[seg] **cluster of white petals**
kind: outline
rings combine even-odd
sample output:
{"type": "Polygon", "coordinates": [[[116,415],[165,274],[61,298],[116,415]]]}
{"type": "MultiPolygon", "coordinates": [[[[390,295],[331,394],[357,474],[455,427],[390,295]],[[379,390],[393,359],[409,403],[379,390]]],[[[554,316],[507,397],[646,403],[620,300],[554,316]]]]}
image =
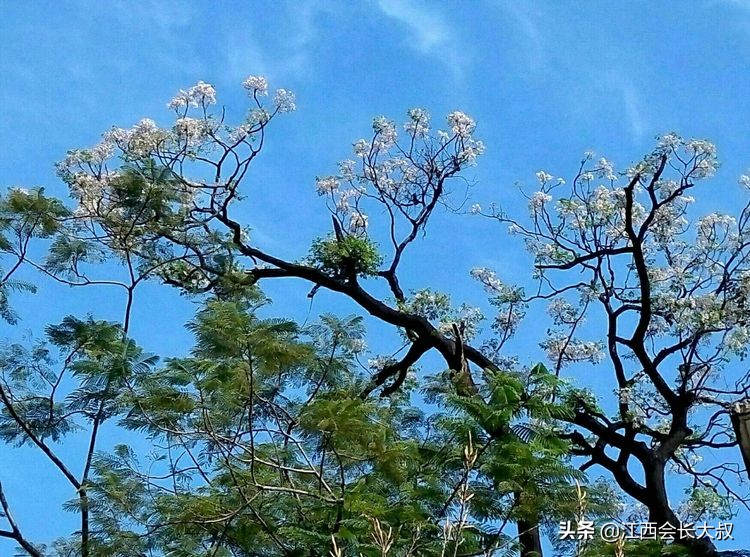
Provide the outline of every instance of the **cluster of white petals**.
{"type": "Polygon", "coordinates": [[[350,219],[349,226],[351,231],[355,233],[360,233],[364,232],[367,228],[368,224],[368,216],[358,211],[357,211],[350,214],[350,219]]]}
{"type": "Polygon", "coordinates": [[[397,138],[397,130],[394,122],[382,116],[374,118],[372,127],[375,134],[375,138],[373,141],[373,146],[378,150],[387,150],[396,144],[397,138]]]}
{"type": "Polygon", "coordinates": [[[338,190],[340,184],[338,179],[334,176],[329,176],[325,177],[320,177],[316,179],[316,185],[317,191],[319,195],[328,195],[332,194],[338,190]]]}
{"type": "Polygon", "coordinates": [[[268,84],[267,79],[263,76],[254,76],[250,75],[243,82],[243,87],[247,90],[250,95],[268,95],[268,84]]]}
{"type": "Polygon", "coordinates": [[[484,320],[484,315],[479,308],[465,304],[458,307],[453,307],[449,295],[428,289],[422,289],[411,293],[410,297],[401,304],[402,309],[410,313],[419,315],[433,322],[442,334],[453,335],[453,325],[459,325],[463,332],[462,335],[465,340],[470,340],[477,334],[480,322],[484,320]]]}
{"type": "Polygon", "coordinates": [[[552,318],[555,325],[573,324],[579,317],[579,312],[567,299],[561,298],[556,298],[550,302],[547,308],[547,312],[552,318]]]}
{"type": "Polygon", "coordinates": [[[554,179],[554,176],[551,175],[542,170],[541,170],[536,173],[536,176],[541,185],[545,185],[546,184],[554,179]]]}
{"type": "Polygon", "coordinates": [[[276,90],[274,98],[274,105],[278,111],[282,113],[296,111],[296,98],[294,93],[285,89],[281,88],[276,90]]]}
{"type": "Polygon", "coordinates": [[[544,191],[537,191],[532,194],[529,200],[529,208],[532,213],[532,215],[542,210],[546,204],[552,200],[552,196],[544,191]]]}
{"type": "Polygon", "coordinates": [[[454,111],[447,116],[447,121],[452,131],[461,138],[469,138],[475,130],[476,122],[471,117],[460,111],[454,111]]]}
{"type": "Polygon", "coordinates": [[[413,108],[408,111],[408,121],[404,124],[404,128],[411,136],[423,138],[428,136],[430,131],[429,123],[430,119],[429,114],[423,108],[413,108]]]}
{"type": "Polygon", "coordinates": [[[488,293],[495,295],[505,295],[508,291],[510,287],[497,277],[497,274],[488,268],[478,267],[472,269],[470,273],[473,278],[478,281],[484,286],[488,293]]]}
{"type": "Polygon", "coordinates": [[[598,364],[604,359],[603,345],[601,342],[589,341],[585,341],[575,338],[570,338],[563,334],[559,333],[555,333],[549,338],[540,344],[541,348],[545,351],[548,360],[556,365],[558,364],[563,365],[576,362],[589,362],[593,364],[598,364]]]}
{"type": "Polygon", "coordinates": [[[615,173],[613,164],[608,160],[603,157],[599,159],[597,168],[596,169],[596,174],[601,178],[611,181],[617,180],[617,176],[615,173]]]}
{"type": "Polygon", "coordinates": [[[186,90],[180,90],[167,105],[170,109],[180,111],[192,107],[196,107],[210,105],[216,103],[216,91],[212,85],[199,80],[196,85],[186,90]]]}
{"type": "Polygon", "coordinates": [[[358,139],[352,146],[354,157],[338,162],[338,174],[316,179],[316,191],[326,197],[327,206],[350,232],[362,231],[366,222],[366,205],[377,203],[396,209],[393,213],[414,219],[429,206],[432,195],[444,195],[443,181],[474,162],[484,151],[484,144],[471,136],[476,126],[471,117],[456,111],[447,117],[453,133],[440,130],[431,133],[429,112],[421,108],[408,109],[403,127],[385,116],[376,116],[372,122],[373,137],[358,139]],[[402,138],[399,129],[405,130],[402,138]]]}
{"type": "MultiPolygon", "coordinates": [[[[134,217],[116,186],[121,175],[120,169],[124,162],[134,168],[158,166],[171,169],[179,167],[180,171],[199,160],[208,161],[213,152],[231,148],[234,152],[237,163],[254,151],[252,144],[255,135],[262,131],[276,113],[294,110],[294,94],[282,89],[277,91],[274,111],[268,112],[256,97],[256,106],[251,109],[244,122],[234,127],[224,123],[224,114],[213,114],[211,106],[216,104],[216,91],[211,84],[199,80],[196,85],[179,91],[167,105],[177,113],[171,124],[162,127],[151,118],[143,118],[130,128],[114,127],[104,133],[101,142],[91,148],[71,150],[57,165],[58,173],[69,185],[79,205],[74,209],[77,216],[96,216],[122,220],[134,217]]],[[[165,210],[185,213],[193,208],[198,197],[202,195],[218,195],[228,187],[228,182],[209,185],[183,178],[172,183],[151,184],[149,188],[162,189],[153,196],[170,205],[165,210]]],[[[266,94],[268,85],[262,76],[249,76],[242,85],[256,96],[266,94]]],[[[143,195],[150,195],[144,188],[143,195]]]]}

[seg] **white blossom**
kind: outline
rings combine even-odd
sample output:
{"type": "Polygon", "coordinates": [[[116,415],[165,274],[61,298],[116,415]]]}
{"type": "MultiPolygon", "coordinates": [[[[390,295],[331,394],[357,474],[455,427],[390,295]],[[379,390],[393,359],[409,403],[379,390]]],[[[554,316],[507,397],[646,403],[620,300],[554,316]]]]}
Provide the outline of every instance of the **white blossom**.
{"type": "Polygon", "coordinates": [[[246,78],[243,82],[243,87],[247,90],[250,95],[268,95],[268,84],[266,78],[263,76],[255,76],[251,75],[246,78]]]}
{"type": "Polygon", "coordinates": [[[113,127],[102,135],[103,140],[119,147],[122,149],[126,148],[130,138],[131,132],[123,128],[117,127],[113,127]]]}
{"type": "Polygon", "coordinates": [[[699,245],[704,248],[714,246],[726,239],[729,235],[730,228],[736,225],[736,221],[732,216],[715,213],[711,213],[698,220],[697,225],[697,240],[699,245]]]}
{"type": "Polygon", "coordinates": [[[551,175],[542,170],[541,170],[536,173],[536,176],[541,185],[544,185],[552,180],[555,178],[551,175]]]}
{"type": "Polygon", "coordinates": [[[155,122],[147,117],[141,120],[131,129],[127,151],[129,155],[137,158],[149,156],[166,138],[167,134],[157,126],[155,122]]]}
{"type": "Polygon", "coordinates": [[[603,346],[601,342],[585,341],[574,338],[569,339],[568,337],[559,333],[554,333],[550,338],[539,344],[545,351],[548,359],[554,363],[560,362],[562,364],[576,362],[589,362],[595,364],[601,362],[603,358],[603,346]]]}
{"type": "Polygon", "coordinates": [[[383,356],[379,356],[371,359],[368,359],[367,363],[370,370],[374,372],[379,372],[387,366],[396,362],[393,358],[383,356]]]}
{"type": "Polygon", "coordinates": [[[676,150],[682,143],[682,139],[676,134],[672,133],[668,133],[658,138],[659,142],[657,148],[661,151],[667,152],[676,150]]]}
{"type": "Polygon", "coordinates": [[[291,112],[296,110],[295,95],[293,92],[292,92],[282,88],[276,90],[274,98],[274,104],[279,112],[291,112]]]}
{"type": "Polygon", "coordinates": [[[475,121],[470,117],[464,113],[459,111],[454,111],[447,116],[447,121],[453,132],[461,138],[468,138],[473,132],[476,126],[475,121]]]}
{"type": "Polygon", "coordinates": [[[383,116],[374,118],[372,126],[376,136],[374,143],[378,149],[387,149],[394,145],[397,139],[397,133],[395,124],[383,116]]]}
{"type": "Polygon", "coordinates": [[[613,181],[617,179],[612,163],[603,157],[599,159],[598,165],[597,172],[599,176],[611,181],[613,181]]]}
{"type": "Polygon", "coordinates": [[[469,164],[474,164],[478,156],[483,154],[485,150],[483,142],[469,139],[465,141],[464,148],[457,155],[458,161],[469,164]]]}
{"type": "Polygon", "coordinates": [[[687,151],[696,155],[705,155],[714,156],[716,153],[716,148],[714,144],[710,142],[705,140],[692,139],[686,143],[685,148],[687,151]]]}
{"type": "Polygon", "coordinates": [[[196,103],[215,104],[216,102],[216,92],[213,85],[200,81],[188,91],[196,103]]]}
{"type": "Polygon", "coordinates": [[[349,181],[354,180],[355,176],[355,168],[356,162],[352,160],[348,160],[339,161],[338,166],[340,175],[342,179],[349,181]]]}
{"type": "Polygon", "coordinates": [[[371,145],[364,139],[360,139],[353,144],[353,148],[354,154],[360,157],[364,157],[368,155],[371,149],[371,145]]]}
{"type": "Polygon", "coordinates": [[[355,338],[350,341],[350,348],[352,352],[359,354],[365,352],[367,349],[367,344],[365,340],[361,338],[355,338]]]}
{"type": "Polygon", "coordinates": [[[206,127],[203,120],[186,117],[176,119],[173,129],[179,138],[184,140],[189,144],[193,144],[199,141],[205,137],[206,127]]]}
{"type": "Polygon", "coordinates": [[[575,307],[566,300],[562,298],[556,298],[548,305],[547,310],[548,314],[553,318],[553,321],[556,325],[569,324],[573,323],[578,317],[578,312],[575,307]]]}
{"type": "Polygon", "coordinates": [[[316,179],[316,188],[319,195],[326,195],[331,194],[338,190],[339,186],[339,181],[333,176],[328,176],[326,177],[320,177],[316,179]]]}
{"type": "Polygon", "coordinates": [[[532,194],[529,201],[529,206],[532,212],[536,212],[542,209],[545,205],[552,200],[552,196],[545,192],[541,191],[537,191],[532,194]]]}
{"type": "Polygon", "coordinates": [[[505,290],[507,287],[497,276],[495,272],[489,269],[477,267],[472,269],[470,273],[472,277],[482,283],[487,291],[493,294],[497,294],[505,290]]]}
{"type": "Polygon", "coordinates": [[[412,108],[407,113],[408,117],[408,121],[405,123],[404,128],[407,132],[417,137],[426,137],[429,132],[429,114],[423,108],[412,108]]]}
{"type": "Polygon", "coordinates": [[[625,387],[618,390],[618,399],[619,403],[625,405],[629,405],[632,401],[632,389],[629,387],[625,387]]]}
{"type": "Polygon", "coordinates": [[[168,104],[168,108],[176,110],[185,109],[189,107],[197,107],[203,105],[216,104],[216,91],[212,85],[199,80],[196,85],[187,90],[180,90],[168,104]]]}
{"type": "Polygon", "coordinates": [[[707,157],[701,159],[696,165],[696,169],[695,173],[696,177],[705,178],[712,176],[715,172],[718,167],[718,163],[715,158],[711,157],[707,157]]]}
{"type": "Polygon", "coordinates": [[[354,212],[350,217],[350,223],[349,225],[351,230],[357,232],[362,232],[366,230],[368,225],[368,217],[364,214],[360,212],[354,212]]]}

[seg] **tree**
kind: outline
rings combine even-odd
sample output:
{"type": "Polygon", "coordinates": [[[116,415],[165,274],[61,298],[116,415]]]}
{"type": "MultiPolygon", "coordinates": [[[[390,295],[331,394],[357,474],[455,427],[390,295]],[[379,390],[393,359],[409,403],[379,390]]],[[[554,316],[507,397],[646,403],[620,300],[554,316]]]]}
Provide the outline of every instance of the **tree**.
{"type": "MultiPolygon", "coordinates": [[[[130,129],[112,128],[93,149],[71,151],[58,168],[77,204],[53,217],[48,259],[36,264],[22,243],[3,246],[16,261],[72,285],[119,284],[127,295],[124,325],[90,323],[115,332],[108,357],[95,353],[96,404],[83,412],[92,438],[83,481],[75,478],[83,527],[70,552],[191,551],[333,554],[378,551],[408,555],[415,539],[427,544],[419,551],[468,555],[495,554],[512,546],[505,527],[515,522],[523,556],[539,550],[539,528],[576,513],[574,480],[585,478],[566,464],[569,452],[586,458],[582,469],[598,464],[659,523],[677,521],[665,487],[668,461],[695,477],[693,500],[710,501],[710,492],[739,495],[724,475],[739,468],[699,469],[684,456],[703,448],[732,448],[736,444],[728,424],[728,401],[747,392],[746,381],[727,389],[708,384],[731,354],[746,346],[744,294],[747,208],[735,223],[717,216],[701,221],[696,242],[682,223],[693,182],[710,174],[716,161],[711,144],[666,136],[655,152],[633,168],[621,189],[607,160],[593,165],[589,156],[554,212],[547,209],[552,189],[566,186],[539,172],[542,189],[531,197],[532,224],[513,223],[535,255],[541,289],[531,296],[502,282],[488,269],[473,270],[498,312],[489,333],[480,332],[481,311],[427,288],[406,294],[398,271],[410,247],[425,235],[434,212],[451,205],[462,174],[484,152],[472,119],[461,111],[448,114],[446,131],[431,132],[429,115],[422,109],[409,110],[402,138],[392,120],[375,118],[372,138],[354,143],[354,159],[341,162],[337,175],[317,178],[317,188],[333,218],[334,234],[315,240],[306,258],[291,262],[260,249],[236,215],[253,160],[261,153],[271,121],[296,107],[293,93],[279,88],[270,108],[263,103],[269,88],[264,77],[252,76],[243,83],[254,106],[240,126],[227,125],[212,86],[202,82],[174,97],[175,125],[164,129],[146,118],[130,129]],[[374,360],[371,377],[351,370],[356,321],[343,325],[330,317],[305,346],[291,322],[266,322],[256,317],[257,283],[286,276],[309,282],[311,298],[321,287],[344,296],[382,323],[403,333],[403,357],[374,360]],[[192,357],[155,368],[126,337],[134,290],[149,277],[212,300],[193,321],[198,345],[192,357]],[[595,304],[603,306],[608,355],[617,382],[618,408],[599,407],[592,393],[569,386],[559,375],[569,363],[599,364],[601,347],[578,336],[595,304]],[[94,449],[100,422],[124,413],[123,425],[145,430],[163,448],[164,478],[146,476],[127,450],[98,458],[94,449]],[[549,299],[556,332],[543,343],[553,367],[514,365],[504,352],[529,303],[549,299]],[[448,413],[416,418],[410,373],[429,352],[439,354],[447,370],[432,377],[418,376],[418,386],[448,413]],[[123,261],[127,277],[122,281],[91,279],[89,267],[100,259],[123,261]],[[581,268],[590,276],[554,286],[550,275],[581,268]],[[346,522],[349,502],[364,507],[372,522],[346,522]],[[397,498],[406,485],[419,487],[420,500],[407,502],[397,498]],[[172,449],[191,462],[184,470],[171,464],[172,449]],[[253,506],[268,492],[276,493],[270,508],[253,506]],[[706,415],[708,426],[699,430],[687,419],[706,415]],[[634,461],[642,465],[645,486],[631,468],[634,461]],[[110,360],[121,345],[128,362],[110,360]],[[668,418],[668,428],[660,432],[654,417],[668,418]],[[88,529],[90,510],[95,509],[96,533],[88,529]],[[380,223],[368,218],[376,208],[385,216],[380,223]],[[710,416],[697,409],[699,404],[713,405],[710,416]],[[421,465],[404,467],[405,454],[421,465]],[[609,185],[593,187],[598,175],[609,185]],[[407,514],[407,528],[395,529],[407,514]],[[678,179],[666,180],[668,167],[678,179]]],[[[45,449],[49,434],[15,410],[38,396],[11,377],[5,391],[23,395],[4,404],[17,437],[45,449]]],[[[591,489],[592,511],[611,513],[607,489],[591,489]]],[[[508,223],[505,213],[473,207],[472,212],[508,223]]],[[[715,554],[711,544],[693,543],[695,554],[715,554]]],[[[9,196],[44,198],[42,192],[10,191],[9,196]]],[[[5,536],[28,544],[13,524],[5,536]]],[[[8,221],[11,229],[26,218],[16,210],[8,221]]]]}
{"type": "Polygon", "coordinates": [[[540,509],[533,495],[518,505],[517,491],[525,487],[545,492],[549,519],[570,512],[570,479],[578,474],[562,462],[568,447],[549,432],[512,424],[522,411],[539,420],[566,410],[548,399],[554,379],[540,366],[525,379],[501,374],[492,378],[490,401],[454,395],[439,375],[431,391],[432,400],[451,411],[426,412],[409,402],[417,381],[408,378],[389,399],[363,396],[370,380],[357,363],[357,355],[365,351],[361,319],[322,315],[320,323],[301,329],[287,319],[261,319],[257,313],[267,301],[254,286],[214,289],[190,325],[197,341],[191,356],[159,363],[157,357],[143,353],[116,323],[70,317],[47,329],[48,342],[28,350],[17,344],[8,347],[0,361],[3,406],[0,433],[7,443],[35,445],[59,470],[78,494],[67,508],[81,516],[82,530],[46,546],[31,542],[13,518],[7,499],[0,497],[10,529],[2,532],[30,555],[140,556],[145,555],[321,555],[329,553],[367,555],[446,555],[509,554],[517,544],[506,532],[508,522],[540,509]],[[121,426],[147,435],[153,449],[143,456],[122,443],[111,454],[95,450],[96,428],[116,419],[121,426]],[[82,477],[59,457],[56,448],[69,434],[85,428],[90,439],[82,477]]]}
{"type": "MultiPolygon", "coordinates": [[[[583,397],[575,402],[576,413],[567,436],[574,442],[574,452],[587,458],[583,468],[597,465],[610,472],[623,491],[647,507],[651,522],[678,524],[677,510],[670,503],[667,490],[667,466],[692,478],[692,488],[680,518],[697,520],[709,515],[731,518],[735,504],[748,508],[748,495],[738,490],[744,472],[735,460],[737,443],[731,427],[731,405],[748,395],[750,375],[741,363],[748,348],[748,250],[750,209],[746,203],[736,217],[714,213],[696,220],[689,219],[690,193],[700,180],[710,177],[717,166],[714,145],[702,140],[685,140],[674,134],[666,134],[653,152],[618,176],[608,160],[585,156],[570,187],[543,171],[537,174],[541,188],[529,197],[530,220],[519,222],[494,207],[484,215],[510,225],[513,232],[523,237],[535,260],[538,287],[531,296],[514,289],[517,295],[503,301],[503,311],[511,315],[519,305],[546,300],[554,326],[544,344],[557,376],[570,363],[583,362],[611,370],[617,401],[607,411],[583,397]],[[603,343],[583,340],[585,318],[593,315],[605,333],[603,343]],[[734,451],[714,465],[700,464],[706,451],[734,451]]],[[[507,290],[490,270],[474,271],[491,292],[507,290]]],[[[710,555],[713,550],[708,542],[701,550],[710,555]]],[[[746,187],[750,179],[744,175],[739,181],[746,187]]]]}

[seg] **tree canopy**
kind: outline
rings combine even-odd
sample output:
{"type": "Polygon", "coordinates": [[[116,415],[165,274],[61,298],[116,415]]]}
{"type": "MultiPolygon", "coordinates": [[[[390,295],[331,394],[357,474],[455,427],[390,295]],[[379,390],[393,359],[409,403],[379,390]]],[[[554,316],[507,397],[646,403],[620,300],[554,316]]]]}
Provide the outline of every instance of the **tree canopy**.
{"type": "MultiPolygon", "coordinates": [[[[750,337],[750,204],[741,205],[735,215],[692,216],[692,195],[718,166],[711,143],[666,133],[642,160],[620,172],[606,159],[586,153],[569,181],[538,171],[538,191],[528,194],[528,215],[510,215],[497,205],[464,209],[472,193],[465,173],[485,151],[473,119],[461,111],[452,111],[436,129],[425,109],[410,109],[402,126],[385,117],[374,118],[370,137],[353,143],[353,158],[339,163],[337,173],[315,179],[321,206],[330,212],[332,229],[300,247],[294,261],[265,250],[240,210],[252,197],[252,165],[272,135],[273,122],[296,109],[294,93],[278,88],[269,104],[267,79],[252,75],[243,82],[251,107],[240,123],[230,125],[211,84],[200,82],[169,101],[175,119],[167,127],[145,118],[131,128],[111,128],[94,148],[71,150],[57,168],[72,201],[55,200],[42,189],[9,188],[0,202],[2,266],[0,317],[15,326],[23,294],[39,287],[16,278],[23,271],[76,288],[117,287],[126,294],[120,323],[98,319],[91,308],[46,327],[44,339],[32,344],[6,343],[0,355],[0,436],[9,447],[27,445],[41,452],[72,488],[67,510],[80,516],[80,529],[59,540],[30,540],[0,485],[1,533],[31,556],[400,556],[540,555],[543,533],[555,540],[560,521],[623,520],[632,511],[659,525],[734,517],[749,501],[732,419],[736,402],[747,397],[750,377],[743,363],[750,337]],[[507,225],[535,258],[527,285],[507,284],[496,269],[448,269],[452,273],[470,272],[488,294],[482,309],[424,285],[413,291],[403,286],[402,266],[416,242],[438,242],[445,231],[431,225],[437,212],[507,225]],[[178,358],[146,353],[131,333],[132,308],[144,282],[178,289],[199,307],[189,325],[195,345],[178,358]],[[358,314],[343,316],[324,311],[305,325],[276,314],[261,288],[279,277],[294,279],[309,286],[308,304],[322,288],[354,303],[358,314]],[[539,318],[541,305],[548,313],[538,339],[549,361],[542,363],[508,350],[526,314],[539,318]],[[387,355],[370,353],[363,314],[399,334],[402,342],[387,355]],[[604,398],[567,373],[576,366],[602,378],[614,394],[604,398]],[[86,449],[75,463],[59,451],[71,434],[86,435],[86,449]],[[126,440],[110,452],[98,449],[105,423],[126,440]],[[689,480],[684,502],[676,504],[668,485],[678,474],[689,480]],[[127,439],[145,438],[152,450],[140,455],[127,439]]],[[[556,543],[557,552],[580,555],[644,553],[717,555],[714,544],[705,537],[657,547],[601,546],[586,540],[556,543]]],[[[501,235],[496,245],[498,258],[511,258],[521,243],[501,235]]]]}

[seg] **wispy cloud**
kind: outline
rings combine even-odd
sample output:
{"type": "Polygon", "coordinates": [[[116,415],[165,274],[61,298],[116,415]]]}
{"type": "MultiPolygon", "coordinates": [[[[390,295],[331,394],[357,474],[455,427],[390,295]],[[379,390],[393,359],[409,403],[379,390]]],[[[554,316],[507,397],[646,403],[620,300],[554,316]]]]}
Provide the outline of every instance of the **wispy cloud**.
{"type": "Polygon", "coordinates": [[[286,26],[283,33],[269,35],[268,31],[249,22],[241,32],[229,33],[226,52],[227,72],[234,81],[250,73],[261,73],[272,78],[290,79],[306,79],[311,77],[315,70],[315,43],[321,38],[320,17],[334,15],[334,4],[318,3],[310,0],[277,5],[280,10],[285,10],[283,20],[286,26]]]}
{"type": "Polygon", "coordinates": [[[623,82],[620,84],[623,106],[627,122],[634,141],[639,143],[643,140],[646,129],[646,123],[642,103],[637,91],[632,82],[623,82]]]}
{"type": "Polygon", "coordinates": [[[377,0],[376,4],[382,13],[407,28],[409,33],[407,44],[416,51],[424,55],[436,58],[447,67],[455,79],[460,79],[463,75],[463,70],[467,62],[464,49],[457,37],[452,27],[441,13],[435,10],[432,5],[424,5],[412,0],[377,0]]]}
{"type": "Polygon", "coordinates": [[[536,71],[542,70],[546,66],[547,60],[544,35],[538,24],[539,14],[532,11],[530,4],[521,4],[514,2],[504,2],[500,5],[516,24],[521,33],[521,39],[523,46],[523,51],[527,57],[527,60],[529,65],[528,69],[536,71]]]}
{"type": "Polygon", "coordinates": [[[604,93],[612,99],[613,103],[611,110],[620,115],[621,120],[630,133],[631,138],[635,144],[641,143],[649,126],[646,108],[636,82],[621,71],[611,69],[607,72],[606,87],[600,94],[604,93]]]}

